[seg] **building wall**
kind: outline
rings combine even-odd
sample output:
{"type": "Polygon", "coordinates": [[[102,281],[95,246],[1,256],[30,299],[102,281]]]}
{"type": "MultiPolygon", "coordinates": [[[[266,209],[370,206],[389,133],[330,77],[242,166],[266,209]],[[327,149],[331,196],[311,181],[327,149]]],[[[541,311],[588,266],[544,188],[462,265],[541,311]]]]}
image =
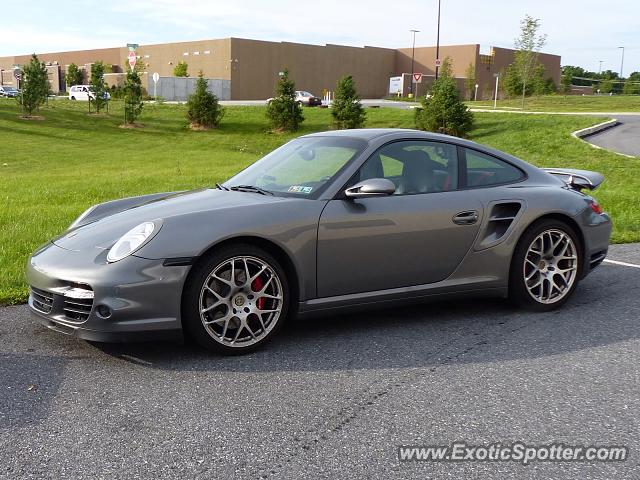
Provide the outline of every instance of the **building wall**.
{"type": "MultiPolygon", "coordinates": [[[[279,72],[288,67],[297,88],[321,95],[324,90],[335,90],[336,83],[343,75],[352,74],[361,97],[378,98],[387,96],[389,77],[411,72],[412,48],[396,49],[328,45],[324,46],[284,42],[273,42],[233,38],[139,46],[136,52],[140,63],[148,74],[142,85],[152,91],[151,73],[157,72],[163,77],[172,76],[175,65],[181,61],[187,61],[189,76],[196,77],[200,69],[208,79],[231,80],[231,98],[239,100],[264,99],[273,96],[279,72]]],[[[440,46],[440,59],[451,57],[453,73],[464,91],[464,78],[469,64],[475,65],[475,73],[479,99],[488,99],[493,97],[494,74],[504,71],[513,61],[514,49],[492,48],[490,55],[481,55],[479,44],[440,46]]],[[[46,63],[60,66],[58,81],[60,90],[65,87],[63,79],[67,64],[75,63],[89,72],[92,63],[101,60],[115,73],[126,71],[128,47],[117,47],[104,49],[39,54],[39,58],[46,63]]],[[[418,93],[423,94],[433,80],[435,72],[436,47],[416,47],[414,71],[425,74],[424,83],[418,86],[418,93]]],[[[0,81],[13,84],[11,70],[14,64],[23,64],[29,61],[29,54],[12,57],[0,57],[0,81]]],[[[560,56],[540,53],[540,60],[546,67],[546,77],[551,77],[558,86],[561,74],[560,56]]],[[[120,75],[108,78],[109,83],[121,84],[120,75]]]]}
{"type": "Polygon", "coordinates": [[[297,89],[309,91],[320,96],[324,90],[335,90],[336,83],[343,75],[352,74],[361,97],[380,97],[386,95],[388,84],[388,78],[394,74],[395,60],[395,50],[373,47],[353,47],[333,45],[322,46],[284,42],[272,42],[232,38],[230,59],[232,67],[231,84],[231,95],[233,99],[263,99],[273,96],[278,79],[278,73],[288,67],[297,89]]]}

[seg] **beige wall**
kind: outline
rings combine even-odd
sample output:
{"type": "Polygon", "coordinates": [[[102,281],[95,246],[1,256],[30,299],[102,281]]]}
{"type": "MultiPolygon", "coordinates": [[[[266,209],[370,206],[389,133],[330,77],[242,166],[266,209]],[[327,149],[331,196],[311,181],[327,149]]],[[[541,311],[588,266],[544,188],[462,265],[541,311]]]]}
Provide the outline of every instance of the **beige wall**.
{"type": "MultiPolygon", "coordinates": [[[[353,75],[360,95],[365,98],[377,98],[387,96],[389,77],[411,72],[411,48],[397,49],[327,45],[323,46],[284,42],[272,42],[233,38],[139,46],[137,50],[138,60],[149,75],[156,71],[162,76],[172,76],[175,65],[181,61],[187,61],[189,75],[193,77],[202,69],[206,78],[231,80],[231,99],[265,99],[273,95],[279,71],[288,68],[297,88],[321,95],[324,89],[334,90],[338,79],[347,74],[353,75]]],[[[480,55],[479,44],[440,46],[440,59],[451,57],[454,74],[462,85],[469,64],[475,65],[476,81],[479,85],[478,98],[492,98],[492,87],[495,81],[493,74],[503,71],[513,60],[513,49],[493,48],[490,55],[480,55]]],[[[128,50],[127,46],[103,49],[39,54],[39,58],[46,63],[58,63],[61,69],[60,79],[70,62],[85,67],[89,72],[91,63],[100,60],[106,64],[115,66],[114,72],[125,72],[128,50]]],[[[436,47],[416,47],[414,71],[426,74],[425,83],[419,87],[419,93],[423,93],[430,78],[435,72],[436,47]]],[[[546,67],[546,77],[551,77],[558,86],[560,82],[560,55],[540,54],[540,60],[546,67]]],[[[0,69],[11,70],[14,65],[29,62],[29,54],[12,57],[0,57],[0,69]]],[[[11,73],[2,72],[1,81],[11,81],[11,73]]],[[[108,80],[119,84],[118,76],[108,80]]]]}
{"type": "Polygon", "coordinates": [[[395,58],[395,50],[372,47],[352,47],[333,45],[322,46],[282,42],[270,42],[232,38],[231,43],[232,74],[231,79],[231,99],[265,99],[273,96],[278,77],[278,72],[288,68],[298,90],[306,90],[321,96],[323,89],[334,90],[337,82],[343,75],[352,74],[361,97],[380,97],[385,95],[388,87],[388,78],[394,74],[395,58]]]}

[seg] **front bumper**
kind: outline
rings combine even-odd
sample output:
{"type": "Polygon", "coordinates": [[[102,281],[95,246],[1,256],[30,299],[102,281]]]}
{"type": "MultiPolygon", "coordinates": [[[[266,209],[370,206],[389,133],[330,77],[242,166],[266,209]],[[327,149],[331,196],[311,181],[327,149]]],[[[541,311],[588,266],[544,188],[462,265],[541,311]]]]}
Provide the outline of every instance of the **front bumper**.
{"type": "Polygon", "coordinates": [[[165,339],[182,340],[180,309],[181,292],[190,266],[163,266],[163,260],[152,260],[131,256],[111,264],[106,263],[106,251],[98,249],[88,252],[77,252],[64,249],[50,243],[36,252],[28,261],[26,273],[31,290],[29,298],[29,308],[43,325],[53,330],[87,340],[107,342],[138,341],[165,339]]]}

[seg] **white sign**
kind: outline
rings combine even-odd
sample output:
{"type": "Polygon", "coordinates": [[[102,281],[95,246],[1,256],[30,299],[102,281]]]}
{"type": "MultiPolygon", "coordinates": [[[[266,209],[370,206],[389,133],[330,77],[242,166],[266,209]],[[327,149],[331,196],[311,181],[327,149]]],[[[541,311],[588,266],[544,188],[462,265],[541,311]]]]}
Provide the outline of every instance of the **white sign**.
{"type": "Polygon", "coordinates": [[[158,72],[154,72],[152,76],[152,78],[155,84],[156,83],[159,81],[159,74],[158,72]]]}
{"type": "Polygon", "coordinates": [[[129,51],[128,56],[128,62],[131,69],[133,70],[136,64],[137,60],[136,52],[134,51],[129,51]]]}
{"type": "Polygon", "coordinates": [[[401,76],[397,76],[395,77],[390,77],[389,82],[389,93],[390,95],[394,95],[399,93],[402,94],[403,88],[403,77],[401,76]]]}
{"type": "Polygon", "coordinates": [[[413,76],[413,83],[421,83],[422,81],[423,74],[421,73],[414,73],[413,76]]]}
{"type": "Polygon", "coordinates": [[[440,67],[442,63],[443,62],[439,59],[436,59],[435,61],[435,65],[436,67],[440,67]]]}
{"type": "Polygon", "coordinates": [[[18,68],[17,68],[13,70],[13,75],[16,80],[20,81],[22,76],[22,73],[20,69],[18,68]]]}

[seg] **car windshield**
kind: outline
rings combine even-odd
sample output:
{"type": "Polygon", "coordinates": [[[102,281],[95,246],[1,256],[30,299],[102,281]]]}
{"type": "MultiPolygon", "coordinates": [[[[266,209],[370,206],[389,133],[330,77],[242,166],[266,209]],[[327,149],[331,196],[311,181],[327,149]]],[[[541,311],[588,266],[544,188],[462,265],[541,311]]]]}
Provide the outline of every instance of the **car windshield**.
{"type": "Polygon", "coordinates": [[[288,196],[315,198],[346,164],[363,150],[366,146],[366,142],[360,139],[331,136],[325,137],[311,137],[295,139],[272,152],[225,182],[225,187],[244,186],[253,186],[279,195],[288,196]]]}
{"type": "Polygon", "coordinates": [[[9,87],[6,86],[2,87],[5,92],[11,91],[15,91],[17,90],[13,87],[9,87]]]}

